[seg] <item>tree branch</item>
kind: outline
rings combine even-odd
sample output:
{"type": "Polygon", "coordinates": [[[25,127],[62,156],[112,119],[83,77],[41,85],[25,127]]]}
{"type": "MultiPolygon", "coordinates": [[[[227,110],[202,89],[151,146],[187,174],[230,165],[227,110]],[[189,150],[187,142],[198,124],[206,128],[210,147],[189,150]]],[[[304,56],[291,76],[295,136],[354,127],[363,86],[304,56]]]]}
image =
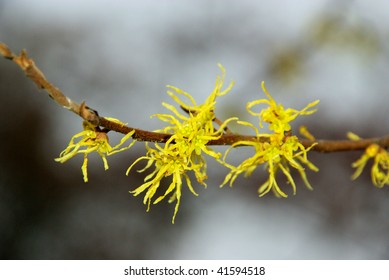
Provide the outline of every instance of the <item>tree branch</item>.
{"type": "MultiPolygon", "coordinates": [[[[346,139],[342,140],[300,140],[300,143],[307,148],[316,143],[316,144],[311,150],[324,153],[345,151],[360,150],[366,149],[370,145],[375,143],[384,148],[389,148],[389,135],[381,137],[356,140],[350,140],[346,139]]],[[[169,134],[161,133],[147,131],[126,126],[110,121],[104,118],[100,118],[99,125],[110,130],[125,134],[135,130],[133,138],[139,141],[155,142],[164,143],[173,135],[169,134]]],[[[218,140],[212,140],[207,143],[209,145],[231,145],[240,141],[253,141],[266,142],[268,141],[267,137],[262,137],[258,138],[252,135],[245,135],[229,133],[227,134],[223,134],[218,140]]]]}
{"type": "MultiPolygon", "coordinates": [[[[28,57],[26,51],[22,50],[21,54],[18,56],[11,51],[6,44],[0,42],[0,53],[3,57],[12,61],[17,64],[36,85],[40,89],[44,89],[53,100],[66,109],[71,111],[92,124],[109,130],[124,134],[135,131],[131,138],[140,141],[165,143],[172,135],[164,133],[153,132],[130,127],[113,122],[103,117],[98,116],[97,111],[91,109],[85,105],[85,102],[78,104],[65,95],[56,87],[49,82],[44,75],[36,65],[33,60],[28,57]]],[[[370,145],[374,143],[379,145],[384,148],[389,148],[389,135],[381,137],[357,140],[299,140],[304,147],[309,147],[316,143],[312,148],[313,151],[324,152],[333,152],[344,151],[361,150],[365,149],[370,145]]],[[[250,135],[233,134],[228,131],[218,139],[209,141],[207,145],[231,145],[240,141],[254,141],[265,142],[269,140],[265,137],[258,137],[250,135]]]]}
{"type": "Polygon", "coordinates": [[[96,113],[92,111],[86,106],[84,102],[80,104],[75,102],[65,95],[56,87],[49,82],[44,75],[40,70],[35,64],[33,60],[28,57],[26,51],[22,50],[20,55],[18,56],[11,51],[6,44],[0,42],[0,54],[7,59],[11,60],[19,66],[26,74],[36,85],[40,89],[44,89],[49,95],[55,101],[64,108],[69,110],[95,125],[97,125],[98,121],[98,117],[96,113]]]}

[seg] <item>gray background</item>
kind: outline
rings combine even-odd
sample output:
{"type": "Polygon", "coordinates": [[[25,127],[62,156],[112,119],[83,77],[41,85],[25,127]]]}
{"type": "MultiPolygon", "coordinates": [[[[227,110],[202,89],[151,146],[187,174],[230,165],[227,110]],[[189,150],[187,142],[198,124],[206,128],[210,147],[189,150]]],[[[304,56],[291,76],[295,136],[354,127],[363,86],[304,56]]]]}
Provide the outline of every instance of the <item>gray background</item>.
{"type": "MultiPolygon", "coordinates": [[[[150,130],[160,128],[161,122],[149,115],[167,111],[160,105],[163,101],[173,103],[165,93],[167,84],[175,85],[191,93],[200,104],[212,90],[216,76],[220,73],[216,63],[222,63],[227,71],[226,82],[235,81],[234,89],[219,102],[217,114],[221,120],[235,115],[245,120],[254,121],[244,110],[246,102],[263,97],[259,83],[264,80],[274,98],[288,107],[301,108],[313,100],[320,99],[319,110],[315,115],[298,119],[294,124],[295,131],[302,124],[307,125],[317,138],[341,139],[350,130],[363,137],[386,135],[388,130],[389,65],[388,61],[389,25],[387,1],[288,1],[65,1],[0,1],[0,40],[17,52],[25,47],[50,81],[76,101],[84,100],[102,115],[118,118],[132,126],[150,130]]],[[[135,172],[126,178],[125,169],[144,152],[143,143],[137,143],[131,150],[109,158],[110,169],[104,173],[101,158],[92,156],[89,162],[89,183],[83,184],[81,170],[82,156],[60,165],[53,160],[66,146],[71,136],[81,130],[81,119],[59,107],[35,87],[13,63],[3,59],[0,63],[1,140],[0,167],[0,255],[2,259],[385,259],[389,257],[388,221],[389,195],[387,188],[377,189],[371,183],[368,170],[356,181],[351,181],[351,163],[361,156],[360,152],[328,154],[311,153],[310,158],[320,169],[319,173],[307,172],[314,189],[309,192],[298,179],[298,195],[276,200],[271,194],[258,199],[257,189],[267,176],[260,168],[249,178],[239,178],[233,187],[218,188],[228,170],[209,161],[208,188],[193,184],[200,197],[195,197],[185,189],[175,226],[170,223],[174,205],[163,201],[146,213],[141,197],[134,197],[127,192],[141,184],[144,176],[135,172]]],[[[251,152],[244,148],[230,157],[230,162],[239,163],[251,152]]],[[[280,182],[285,190],[291,189],[280,176],[280,182]]],[[[112,144],[117,143],[119,136],[111,133],[112,144]]],[[[233,127],[237,132],[249,132],[233,127]]]]}

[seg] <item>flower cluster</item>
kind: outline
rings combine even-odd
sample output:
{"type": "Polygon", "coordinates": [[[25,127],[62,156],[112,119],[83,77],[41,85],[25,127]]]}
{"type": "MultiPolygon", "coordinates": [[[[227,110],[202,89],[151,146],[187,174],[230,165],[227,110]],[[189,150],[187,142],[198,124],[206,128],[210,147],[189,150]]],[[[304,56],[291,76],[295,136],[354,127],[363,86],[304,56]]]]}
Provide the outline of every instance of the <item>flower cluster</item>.
{"type": "MultiPolygon", "coordinates": [[[[375,159],[371,168],[371,178],[374,185],[381,188],[386,184],[387,186],[389,183],[389,152],[377,144],[370,144],[365,150],[364,154],[356,161],[351,165],[356,169],[354,173],[351,178],[354,180],[358,178],[362,172],[365,167],[367,163],[370,159],[375,159]]],[[[349,133],[349,137],[354,140],[359,140],[359,137],[354,134],[349,133]]]]}
{"type": "Polygon", "coordinates": [[[257,189],[260,197],[272,191],[277,197],[287,197],[287,193],[282,190],[277,181],[277,176],[282,172],[295,195],[297,187],[292,174],[297,171],[308,189],[312,189],[305,172],[307,168],[313,171],[318,171],[317,167],[307,159],[308,152],[316,145],[315,150],[325,152],[361,149],[366,149],[361,157],[351,165],[356,169],[352,177],[353,181],[359,177],[369,162],[371,162],[371,177],[373,184],[380,188],[389,184],[389,135],[379,138],[363,139],[349,132],[349,138],[360,142],[323,140],[316,143],[315,137],[304,127],[300,127],[300,132],[307,140],[301,140],[292,133],[291,122],[300,116],[314,114],[319,100],[314,101],[301,110],[286,108],[281,104],[276,102],[262,83],[262,88],[267,98],[248,102],[246,108],[248,113],[260,120],[258,126],[233,117],[221,122],[215,115],[216,98],[224,95],[231,90],[233,83],[223,90],[225,71],[220,64],[222,75],[217,78],[215,87],[204,103],[198,105],[190,94],[173,86],[168,86],[168,94],[186,114],[180,112],[175,106],[162,102],[163,106],[169,110],[171,114],[156,114],[155,117],[168,124],[162,129],[152,132],[132,128],[116,119],[99,117],[96,111],[89,109],[84,102],[78,105],[48,81],[32,60],[23,50],[20,55],[16,55],[4,44],[0,42],[0,55],[15,62],[40,89],[45,89],[51,98],[63,107],[75,113],[84,119],[83,130],[72,137],[68,145],[54,161],[63,163],[79,154],[83,154],[82,172],[84,181],[88,182],[88,155],[95,152],[102,158],[105,170],[108,169],[107,157],[130,148],[136,142],[134,141],[124,147],[124,143],[131,138],[146,142],[146,155],[135,160],[127,170],[127,176],[132,168],[141,161],[146,161],[145,167],[138,172],[154,168],[145,178],[143,184],[132,191],[135,196],[145,193],[143,201],[149,211],[151,203],[155,204],[170,196],[169,202],[176,202],[174,213],[172,219],[173,224],[177,214],[183,191],[183,182],[187,185],[190,192],[197,196],[192,184],[190,175],[206,188],[207,164],[204,156],[208,155],[230,170],[221,185],[233,184],[239,175],[250,176],[260,164],[266,169],[269,178],[257,189]],[[247,146],[253,149],[254,154],[236,166],[227,163],[226,158],[232,150],[239,146],[247,146]],[[252,136],[234,134],[226,127],[232,121],[252,129],[256,135],[252,136]],[[111,147],[107,133],[111,130],[126,134],[116,146],[111,147]],[[209,147],[214,144],[230,145],[223,156],[209,147]],[[170,179],[170,183],[164,188],[164,179],[170,179]],[[269,132],[260,132],[264,127],[265,122],[269,132]],[[260,111],[254,108],[259,105],[260,111]]]}
{"type": "MultiPolygon", "coordinates": [[[[109,168],[107,160],[107,156],[129,149],[135,142],[130,143],[127,147],[120,148],[124,143],[126,141],[133,135],[134,131],[131,132],[124,136],[121,140],[116,146],[112,147],[109,143],[109,139],[106,131],[102,130],[98,127],[97,127],[86,121],[83,121],[83,131],[73,136],[70,141],[66,149],[61,152],[59,157],[54,160],[58,162],[63,163],[78,154],[83,154],[84,156],[82,167],[83,178],[85,182],[89,182],[88,181],[87,169],[88,159],[87,155],[93,152],[97,152],[101,157],[103,161],[105,170],[109,168]]],[[[124,125],[125,124],[116,119],[112,118],[105,118],[113,122],[124,125]]]]}
{"type": "MultiPolygon", "coordinates": [[[[292,169],[298,170],[306,186],[311,188],[305,173],[305,167],[315,171],[319,170],[307,158],[307,154],[313,145],[309,147],[303,146],[297,137],[292,134],[290,123],[299,116],[313,114],[317,109],[312,109],[319,101],[312,102],[302,110],[284,108],[282,104],[276,103],[262,82],[262,87],[267,98],[250,102],[246,105],[248,112],[259,119],[259,126],[233,118],[222,121],[216,118],[215,113],[216,99],[232,90],[233,82],[223,90],[225,75],[225,69],[219,64],[222,74],[217,79],[214,88],[204,103],[198,105],[190,94],[174,86],[168,86],[168,95],[179,105],[181,112],[174,106],[164,102],[162,104],[170,113],[152,115],[168,125],[154,132],[171,135],[164,144],[146,142],[146,154],[133,162],[128,168],[127,176],[138,162],[145,161],[145,166],[137,172],[144,172],[151,169],[150,173],[144,178],[144,183],[130,192],[135,196],[144,194],[143,202],[149,211],[152,204],[158,203],[167,197],[169,202],[176,202],[172,222],[174,223],[180,204],[184,183],[192,194],[198,195],[194,189],[191,180],[191,175],[202,185],[206,188],[207,170],[206,155],[211,157],[231,170],[221,185],[229,184],[231,185],[240,174],[249,175],[260,165],[265,166],[269,176],[267,180],[259,189],[260,197],[272,190],[276,196],[286,197],[287,195],[279,186],[276,179],[277,173],[281,171],[296,193],[296,184],[292,176],[292,169]],[[223,137],[236,136],[226,127],[231,121],[235,121],[239,124],[254,129],[255,137],[247,137],[251,140],[234,142],[222,158],[222,154],[213,150],[208,144],[219,140],[223,137]],[[225,160],[231,149],[242,145],[252,147],[255,154],[237,166],[230,165],[225,160]],[[269,133],[260,133],[264,123],[268,123],[269,133]],[[254,108],[259,105],[266,105],[259,111],[254,108]],[[164,185],[166,178],[169,184],[164,185]]],[[[108,169],[107,156],[123,151],[131,147],[134,142],[123,148],[119,148],[131,137],[135,137],[135,130],[124,136],[118,145],[111,147],[108,141],[107,131],[84,120],[84,130],[73,137],[67,147],[55,161],[64,162],[78,154],[84,154],[82,169],[84,181],[88,181],[87,171],[88,153],[97,152],[103,160],[105,169],[108,169]]],[[[301,133],[312,140],[313,136],[304,128],[301,133]]],[[[110,121],[123,126],[119,120],[104,118],[110,121]]]]}
{"type": "Polygon", "coordinates": [[[257,166],[265,164],[268,172],[269,176],[266,182],[262,184],[258,190],[260,197],[272,190],[276,196],[287,197],[287,194],[280,189],[276,179],[277,172],[280,170],[286,177],[293,189],[293,193],[296,194],[296,185],[292,176],[290,167],[296,169],[300,174],[306,186],[310,189],[312,188],[306,177],[304,165],[315,172],[319,169],[307,159],[307,153],[312,147],[305,148],[299,141],[298,137],[291,134],[291,125],[289,123],[301,115],[309,115],[314,113],[316,109],[309,109],[318,104],[319,100],[313,102],[309,104],[302,110],[297,110],[289,108],[285,109],[282,104],[277,104],[265,87],[263,82],[261,87],[268,98],[252,101],[247,104],[247,110],[250,114],[259,118],[259,127],[263,129],[263,121],[269,124],[269,129],[273,133],[260,133],[257,127],[247,122],[238,122],[241,124],[251,127],[255,132],[257,137],[257,141],[240,141],[233,144],[230,149],[226,151],[226,156],[232,148],[240,145],[251,146],[254,148],[254,155],[244,161],[236,167],[230,166],[231,171],[225,178],[223,185],[229,182],[232,184],[238,176],[242,173],[246,176],[250,176],[257,166]],[[253,106],[265,104],[265,108],[258,112],[253,110],[253,106]],[[260,141],[261,138],[266,138],[268,141],[260,141]]]}
{"type": "Polygon", "coordinates": [[[217,78],[215,87],[210,95],[203,104],[198,105],[190,94],[178,88],[172,86],[168,86],[169,90],[168,93],[180,106],[188,115],[183,115],[173,106],[166,103],[161,104],[173,113],[171,114],[156,114],[154,116],[170,125],[156,132],[172,133],[172,137],[162,146],[156,143],[152,149],[147,142],[146,144],[147,154],[134,162],[127,170],[127,175],[136,163],[142,160],[147,160],[146,166],[140,172],[144,171],[154,165],[154,169],[145,179],[145,183],[131,192],[136,196],[146,191],[144,202],[148,210],[155,194],[161,186],[161,180],[166,177],[172,177],[171,182],[164,193],[158,197],[153,202],[154,204],[158,203],[168,195],[172,194],[168,202],[176,201],[176,204],[172,220],[174,222],[180,203],[183,181],[185,181],[190,191],[195,195],[197,195],[193,188],[187,172],[193,172],[198,182],[206,187],[205,179],[207,178],[206,171],[207,166],[203,154],[208,155],[218,160],[222,155],[212,150],[207,144],[211,140],[219,139],[222,135],[227,123],[236,118],[231,118],[220,124],[218,130],[214,126],[215,116],[214,111],[217,97],[224,95],[231,89],[233,82],[224,90],[222,90],[224,81],[225,71],[223,67],[219,65],[222,71],[222,76],[217,78]],[[181,100],[180,96],[188,98],[189,105],[181,100]]]}

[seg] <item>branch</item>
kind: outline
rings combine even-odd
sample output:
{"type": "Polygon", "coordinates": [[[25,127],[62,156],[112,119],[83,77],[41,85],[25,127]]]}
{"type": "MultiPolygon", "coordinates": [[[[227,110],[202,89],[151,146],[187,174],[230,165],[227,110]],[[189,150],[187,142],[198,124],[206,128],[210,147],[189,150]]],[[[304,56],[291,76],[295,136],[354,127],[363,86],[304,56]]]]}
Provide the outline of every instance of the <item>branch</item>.
{"type": "MultiPolygon", "coordinates": [[[[109,130],[124,134],[135,131],[131,138],[140,141],[165,143],[172,135],[168,134],[148,131],[130,127],[116,123],[98,115],[97,111],[91,109],[83,102],[79,104],[75,102],[65,95],[56,87],[49,82],[44,75],[36,65],[33,60],[28,57],[26,51],[22,50],[19,56],[13,53],[5,44],[0,42],[0,53],[3,57],[12,61],[17,64],[36,85],[40,89],[44,89],[53,100],[66,109],[80,116],[80,117],[96,126],[109,130]]],[[[317,143],[311,150],[321,152],[333,152],[344,151],[361,150],[365,149],[370,145],[374,143],[379,145],[384,148],[389,148],[389,135],[381,137],[357,140],[300,140],[301,144],[307,148],[317,143]]],[[[247,135],[233,134],[228,131],[218,139],[209,141],[207,145],[231,145],[240,141],[257,141],[264,142],[268,141],[267,137],[263,137],[259,138],[251,135],[247,135]]],[[[215,119],[216,123],[221,121],[215,119]]]]}
{"type": "Polygon", "coordinates": [[[372,138],[356,140],[321,140],[319,139],[314,141],[308,140],[303,140],[299,141],[306,147],[310,147],[313,143],[317,143],[311,150],[325,153],[334,152],[348,151],[363,150],[372,144],[376,144],[386,149],[389,147],[389,135],[380,137],[372,138]]]}
{"type": "MultiPolygon", "coordinates": [[[[302,145],[307,148],[316,143],[316,145],[310,150],[324,153],[335,152],[359,150],[364,150],[370,145],[375,143],[384,148],[389,148],[389,135],[381,137],[356,140],[313,140],[300,140],[302,145]]],[[[107,129],[121,133],[126,134],[134,130],[135,132],[133,138],[139,141],[155,142],[164,143],[173,135],[169,134],[152,132],[121,125],[110,121],[104,118],[100,118],[99,125],[107,129]]],[[[209,145],[231,145],[240,141],[255,141],[266,142],[268,141],[267,137],[262,137],[258,139],[256,136],[229,133],[227,134],[223,134],[218,140],[212,140],[207,143],[209,145]]]]}
{"type": "Polygon", "coordinates": [[[44,75],[40,70],[35,64],[33,60],[28,57],[26,51],[22,50],[20,55],[18,56],[11,51],[6,44],[0,42],[0,54],[5,58],[11,60],[19,66],[26,74],[36,85],[40,89],[44,89],[49,95],[55,101],[64,108],[69,110],[95,125],[97,125],[98,121],[98,117],[96,113],[92,111],[86,106],[84,102],[80,104],[76,103],[68,97],[63,94],[60,90],[49,82],[44,75]]]}

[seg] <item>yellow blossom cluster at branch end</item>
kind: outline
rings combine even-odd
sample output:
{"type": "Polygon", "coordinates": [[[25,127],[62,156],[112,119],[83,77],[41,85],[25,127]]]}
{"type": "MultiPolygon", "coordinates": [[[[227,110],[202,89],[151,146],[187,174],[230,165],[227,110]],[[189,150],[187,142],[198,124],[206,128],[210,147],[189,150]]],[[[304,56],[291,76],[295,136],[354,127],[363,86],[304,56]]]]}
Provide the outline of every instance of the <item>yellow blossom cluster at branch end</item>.
{"type": "MultiPolygon", "coordinates": [[[[354,173],[351,178],[353,180],[357,179],[361,174],[370,159],[373,159],[373,163],[371,169],[371,179],[374,185],[381,189],[385,185],[389,185],[389,154],[387,150],[377,144],[370,144],[365,150],[364,154],[356,161],[351,165],[356,169],[354,173]]],[[[348,133],[348,137],[352,140],[359,140],[360,137],[352,133],[348,133]]]]}

